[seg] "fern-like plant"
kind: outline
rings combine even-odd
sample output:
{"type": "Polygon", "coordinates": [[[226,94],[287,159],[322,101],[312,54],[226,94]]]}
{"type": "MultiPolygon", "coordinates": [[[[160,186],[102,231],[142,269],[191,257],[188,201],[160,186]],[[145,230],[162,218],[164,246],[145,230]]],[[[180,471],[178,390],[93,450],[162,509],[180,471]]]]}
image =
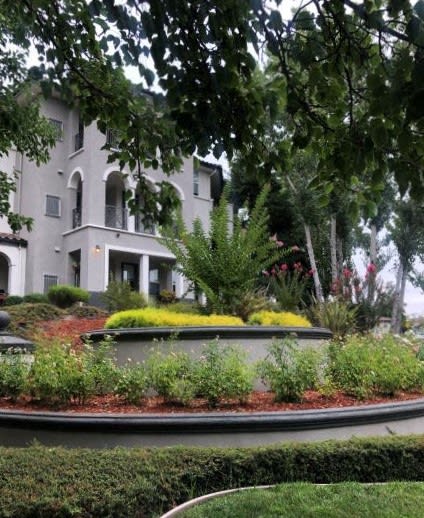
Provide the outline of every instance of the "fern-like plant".
{"type": "Polygon", "coordinates": [[[177,269],[200,290],[206,295],[209,312],[238,315],[247,318],[240,313],[240,301],[243,300],[255,290],[261,272],[277,262],[288,252],[278,247],[276,242],[270,239],[268,229],[268,213],[265,206],[269,188],[265,187],[259,195],[249,218],[248,224],[244,227],[238,217],[232,222],[228,200],[228,190],[224,191],[219,204],[212,212],[210,230],[206,232],[199,218],[194,221],[192,233],[188,231],[184,223],[180,220],[179,240],[175,240],[175,229],[164,229],[161,241],[176,257],[177,269]]]}

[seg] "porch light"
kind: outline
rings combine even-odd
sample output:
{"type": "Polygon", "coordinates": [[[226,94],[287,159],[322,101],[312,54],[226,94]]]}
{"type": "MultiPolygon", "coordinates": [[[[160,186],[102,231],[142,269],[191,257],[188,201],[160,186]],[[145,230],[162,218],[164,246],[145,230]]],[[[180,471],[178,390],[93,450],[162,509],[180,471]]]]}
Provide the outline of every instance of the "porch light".
{"type": "Polygon", "coordinates": [[[95,251],[96,253],[100,253],[101,250],[100,245],[97,244],[95,247],[95,251]]]}

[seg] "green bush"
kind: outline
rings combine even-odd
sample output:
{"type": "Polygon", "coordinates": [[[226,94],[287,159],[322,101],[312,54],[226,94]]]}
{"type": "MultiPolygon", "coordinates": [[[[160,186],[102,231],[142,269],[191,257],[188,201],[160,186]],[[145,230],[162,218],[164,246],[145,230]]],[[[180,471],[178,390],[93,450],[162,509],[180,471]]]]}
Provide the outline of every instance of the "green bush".
{"type": "Polygon", "coordinates": [[[336,300],[319,303],[317,302],[308,308],[308,318],[317,326],[327,328],[332,331],[334,337],[342,337],[355,331],[356,316],[357,310],[345,301],[336,299],[336,300]]]}
{"type": "Polygon", "coordinates": [[[42,293],[30,293],[32,294],[28,294],[23,297],[23,302],[28,303],[45,303],[45,304],[49,303],[49,299],[48,299],[47,295],[46,295],[42,293]]]}
{"type": "Polygon", "coordinates": [[[344,391],[359,398],[367,398],[377,395],[385,395],[392,396],[399,391],[410,391],[416,389],[422,389],[424,381],[424,366],[416,357],[416,353],[401,338],[388,334],[380,338],[370,335],[362,336],[356,335],[348,338],[344,341],[335,341],[330,344],[328,371],[332,381],[344,391]]]}
{"type": "Polygon", "coordinates": [[[275,401],[296,402],[301,401],[305,391],[316,387],[318,381],[320,357],[319,353],[311,348],[300,349],[295,339],[290,336],[281,340],[274,340],[269,347],[267,357],[259,362],[258,367],[258,373],[265,384],[269,385],[271,389],[275,394],[275,401]]]}
{"type": "Polygon", "coordinates": [[[49,288],[47,295],[50,302],[60,308],[67,308],[71,306],[77,302],[88,302],[89,296],[89,292],[81,288],[75,286],[65,285],[56,285],[49,288]]]}
{"type": "Polygon", "coordinates": [[[19,351],[12,349],[1,354],[0,355],[0,396],[10,397],[10,398],[15,399],[25,392],[27,378],[30,366],[24,355],[19,351]]]}
{"type": "Polygon", "coordinates": [[[161,304],[171,304],[175,302],[176,300],[176,296],[174,292],[173,291],[165,290],[165,289],[160,291],[158,299],[161,304]]]}
{"type": "Polygon", "coordinates": [[[140,308],[144,308],[147,304],[146,298],[142,293],[136,292],[133,290],[128,282],[122,282],[111,280],[108,285],[106,290],[102,295],[102,299],[106,306],[109,312],[121,311],[140,308]]]}
{"type": "Polygon", "coordinates": [[[166,353],[156,350],[151,353],[146,362],[149,379],[151,387],[161,396],[167,401],[186,404],[195,397],[195,386],[193,380],[193,362],[187,353],[179,351],[170,350],[166,353]]]}
{"type": "Polygon", "coordinates": [[[247,353],[239,347],[235,346],[224,346],[219,344],[217,339],[207,345],[202,351],[200,359],[196,362],[195,371],[195,380],[198,395],[207,399],[210,406],[214,407],[223,399],[238,399],[242,402],[246,400],[253,387],[254,371],[251,365],[247,364],[247,353]]]}
{"type": "Polygon", "coordinates": [[[53,343],[46,347],[38,347],[35,354],[34,362],[32,365],[28,380],[28,389],[30,394],[34,397],[50,404],[61,403],[68,403],[74,400],[78,402],[84,402],[86,398],[90,393],[92,388],[92,380],[88,369],[83,368],[79,355],[71,350],[69,346],[58,343],[53,343]]]}
{"type": "Polygon", "coordinates": [[[71,307],[67,308],[66,313],[73,316],[77,318],[93,318],[104,317],[108,316],[108,312],[100,308],[86,304],[75,303],[71,307]]]}
{"type": "Polygon", "coordinates": [[[307,443],[293,442],[258,448],[206,448],[192,447],[150,448],[84,449],[32,446],[24,448],[0,448],[0,472],[2,476],[2,488],[0,492],[0,518],[26,518],[40,516],[47,518],[79,516],[103,518],[157,517],[186,500],[209,493],[232,488],[298,481],[317,483],[334,483],[349,481],[368,483],[392,481],[423,481],[424,443],[422,436],[401,437],[388,436],[383,438],[370,438],[307,443]]]}
{"type": "Polygon", "coordinates": [[[23,297],[16,295],[10,295],[4,300],[3,305],[4,306],[13,306],[18,305],[23,303],[24,301],[23,297]]]}
{"type": "Polygon", "coordinates": [[[114,393],[122,398],[129,403],[134,404],[140,404],[141,400],[145,397],[149,386],[149,379],[145,367],[141,363],[136,365],[130,365],[126,367],[122,367],[118,372],[118,377],[116,385],[114,389],[114,393]]]}
{"type": "Polygon", "coordinates": [[[89,378],[90,390],[91,393],[99,395],[107,394],[112,392],[119,377],[119,371],[116,365],[115,358],[114,343],[112,337],[107,337],[94,346],[90,341],[86,341],[84,345],[84,350],[81,356],[81,365],[87,372],[89,378]]]}

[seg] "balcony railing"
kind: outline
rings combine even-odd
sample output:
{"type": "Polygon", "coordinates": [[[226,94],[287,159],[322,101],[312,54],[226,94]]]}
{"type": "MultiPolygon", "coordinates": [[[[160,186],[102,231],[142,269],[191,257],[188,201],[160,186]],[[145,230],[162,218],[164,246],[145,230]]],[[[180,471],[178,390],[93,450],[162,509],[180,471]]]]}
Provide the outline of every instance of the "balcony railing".
{"type": "Polygon", "coordinates": [[[145,224],[141,215],[139,214],[138,213],[135,217],[135,232],[139,233],[143,233],[147,234],[154,235],[156,234],[156,230],[154,225],[152,224],[145,224]]]}
{"type": "Polygon", "coordinates": [[[127,211],[128,210],[122,207],[118,207],[111,205],[106,205],[105,210],[105,227],[115,228],[123,230],[127,230],[128,216],[127,211]]]}
{"type": "Polygon", "coordinates": [[[72,211],[72,228],[76,228],[81,226],[81,209],[79,208],[74,208],[72,211]]]}

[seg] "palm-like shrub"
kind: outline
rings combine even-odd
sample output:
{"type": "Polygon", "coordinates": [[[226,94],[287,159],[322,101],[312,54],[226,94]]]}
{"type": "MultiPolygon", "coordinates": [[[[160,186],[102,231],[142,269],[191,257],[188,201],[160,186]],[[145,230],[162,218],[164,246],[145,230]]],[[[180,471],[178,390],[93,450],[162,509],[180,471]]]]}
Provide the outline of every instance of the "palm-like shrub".
{"type": "Polygon", "coordinates": [[[279,260],[286,252],[277,247],[276,242],[270,239],[267,226],[268,216],[265,205],[269,189],[265,187],[260,194],[245,229],[238,217],[232,222],[228,200],[228,192],[224,192],[219,204],[212,212],[210,232],[205,231],[200,220],[196,219],[193,224],[193,231],[189,232],[181,219],[179,225],[180,240],[175,240],[175,229],[165,229],[161,241],[175,256],[179,271],[206,295],[209,312],[221,314],[232,314],[246,318],[244,307],[240,307],[240,302],[255,290],[260,273],[279,260]]]}

